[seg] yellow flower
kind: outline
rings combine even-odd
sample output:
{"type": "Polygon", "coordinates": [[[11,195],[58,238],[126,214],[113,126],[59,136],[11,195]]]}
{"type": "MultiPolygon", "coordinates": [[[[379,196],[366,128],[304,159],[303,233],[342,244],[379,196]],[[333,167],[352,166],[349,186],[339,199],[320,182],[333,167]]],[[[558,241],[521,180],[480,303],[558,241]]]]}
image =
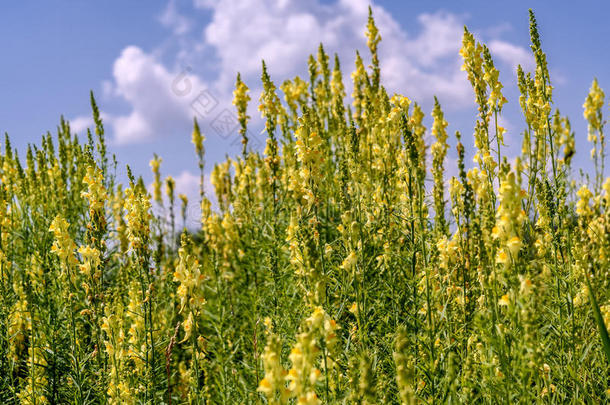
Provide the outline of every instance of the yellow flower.
{"type": "Polygon", "coordinates": [[[520,291],[521,293],[526,295],[530,293],[533,287],[533,283],[530,279],[523,276],[520,276],[521,280],[520,291]]]}
{"type": "Polygon", "coordinates": [[[501,250],[499,250],[496,257],[496,263],[501,264],[507,265],[508,264],[510,259],[509,258],[505,250],[503,249],[501,250]]]}
{"type": "Polygon", "coordinates": [[[344,259],[340,267],[342,269],[347,271],[352,269],[356,266],[357,260],[357,256],[355,252],[351,251],[349,255],[344,259]]]}
{"type": "Polygon", "coordinates": [[[585,119],[589,122],[590,128],[596,130],[600,128],[601,124],[598,117],[599,112],[603,108],[605,95],[602,89],[599,87],[597,79],[594,79],[589,93],[586,98],[585,102],[583,105],[584,112],[583,114],[585,119]]]}
{"type": "Polygon", "coordinates": [[[103,209],[105,201],[107,200],[107,193],[103,183],[103,175],[101,170],[94,166],[88,166],[86,170],[86,175],[83,179],[83,183],[88,186],[88,190],[81,193],[82,197],[87,198],[89,202],[91,212],[95,211],[99,211],[103,209]]]}
{"type": "Polygon", "coordinates": [[[77,264],[77,261],[74,253],[76,246],[74,242],[71,238],[68,231],[69,225],[66,220],[59,215],[57,215],[52,222],[48,230],[54,234],[55,240],[51,248],[51,252],[57,254],[62,262],[62,266],[73,266],[77,264]]]}
{"type": "Polygon", "coordinates": [[[303,396],[300,396],[297,401],[297,405],[317,405],[321,403],[317,396],[314,392],[309,392],[303,396]]]}
{"type": "Polygon", "coordinates": [[[311,384],[314,385],[317,381],[319,378],[321,374],[321,371],[317,368],[313,368],[310,374],[309,379],[311,384]]]}
{"type": "Polygon", "coordinates": [[[260,382],[257,391],[264,393],[266,396],[270,396],[273,392],[274,387],[272,386],[267,377],[264,377],[260,382]]]}
{"type": "Polygon", "coordinates": [[[594,196],[585,184],[578,190],[577,195],[580,199],[578,201],[576,205],[576,213],[582,216],[586,215],[590,213],[589,200],[594,196]]]}
{"type": "Polygon", "coordinates": [[[127,212],[126,217],[129,245],[133,250],[147,247],[148,241],[150,237],[150,223],[152,216],[150,212],[151,206],[149,198],[138,189],[135,185],[134,188],[128,188],[125,192],[125,196],[124,207],[127,212]]]}
{"type": "Polygon", "coordinates": [[[507,246],[512,258],[515,259],[517,255],[523,244],[522,243],[519,237],[515,236],[514,236],[507,242],[507,246]]]}
{"type": "Polygon", "coordinates": [[[326,314],[323,308],[319,306],[316,306],[312,314],[307,320],[312,326],[314,328],[318,328],[322,323],[326,314]]]}
{"type": "Polygon", "coordinates": [[[184,343],[186,341],[191,337],[193,329],[193,325],[194,321],[192,312],[189,312],[189,314],[187,318],[182,324],[183,328],[185,332],[185,335],[183,339],[180,343],[184,343]]]}
{"type": "Polygon", "coordinates": [[[331,253],[332,255],[333,250],[332,246],[330,244],[326,244],[325,246],[324,253],[326,257],[330,257],[331,253]]]}
{"type": "Polygon", "coordinates": [[[100,251],[95,248],[88,246],[82,246],[78,249],[78,253],[81,254],[83,260],[79,267],[81,272],[82,273],[87,276],[91,275],[93,270],[97,270],[101,262],[100,257],[100,251]]]}

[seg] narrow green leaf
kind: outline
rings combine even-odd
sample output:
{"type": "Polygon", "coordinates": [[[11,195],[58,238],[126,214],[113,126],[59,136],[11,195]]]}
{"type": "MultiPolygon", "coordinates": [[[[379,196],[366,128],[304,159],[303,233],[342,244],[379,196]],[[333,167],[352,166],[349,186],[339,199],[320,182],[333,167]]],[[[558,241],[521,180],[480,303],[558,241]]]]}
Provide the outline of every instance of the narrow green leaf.
{"type": "Polygon", "coordinates": [[[609,364],[610,366],[610,338],[606,327],[598,304],[595,297],[592,287],[590,283],[588,273],[585,278],[587,285],[589,294],[595,319],[597,324],[604,349],[609,364]]]}

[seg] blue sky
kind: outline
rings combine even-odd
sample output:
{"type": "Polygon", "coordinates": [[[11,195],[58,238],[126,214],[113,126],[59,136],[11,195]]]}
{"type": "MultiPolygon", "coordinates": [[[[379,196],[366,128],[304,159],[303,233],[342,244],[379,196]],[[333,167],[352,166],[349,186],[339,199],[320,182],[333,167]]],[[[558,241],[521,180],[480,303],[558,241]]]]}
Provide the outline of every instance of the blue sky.
{"type": "MultiPolygon", "coordinates": [[[[54,131],[62,113],[80,135],[89,123],[88,90],[94,90],[104,116],[111,149],[122,165],[127,164],[150,181],[148,163],[155,152],[163,157],[162,173],[177,178],[180,191],[196,196],[196,162],[190,139],[192,117],[197,115],[207,136],[207,172],[213,163],[237,152],[236,133],[228,130],[222,137],[212,127],[215,119],[232,114],[231,93],[236,72],[241,71],[255,101],[258,96],[261,57],[267,61],[276,85],[297,74],[304,75],[307,54],[315,52],[317,42],[325,42],[327,52],[340,54],[346,80],[352,70],[355,49],[365,50],[364,25],[368,0],[263,0],[215,1],[211,0],[64,2],[11,2],[3,4],[0,16],[0,48],[4,54],[0,66],[0,131],[9,133],[15,146],[23,153],[28,143],[37,142],[46,130],[54,131]]],[[[509,102],[505,107],[508,151],[519,146],[524,123],[519,113],[514,70],[517,62],[531,69],[527,9],[532,6],[536,13],[555,88],[555,106],[570,118],[577,133],[577,165],[589,169],[586,124],[582,116],[582,103],[595,76],[603,89],[610,89],[610,53],[606,44],[610,31],[607,16],[610,9],[606,2],[531,2],[449,1],[418,2],[376,0],[372,5],[382,35],[381,56],[383,79],[390,92],[402,93],[420,102],[429,116],[432,96],[437,94],[446,112],[451,133],[459,129],[470,145],[475,116],[472,92],[463,72],[459,72],[459,47],[462,27],[465,23],[478,39],[488,44],[499,68],[509,102]]],[[[260,119],[252,103],[252,134],[262,142],[260,119]]]]}

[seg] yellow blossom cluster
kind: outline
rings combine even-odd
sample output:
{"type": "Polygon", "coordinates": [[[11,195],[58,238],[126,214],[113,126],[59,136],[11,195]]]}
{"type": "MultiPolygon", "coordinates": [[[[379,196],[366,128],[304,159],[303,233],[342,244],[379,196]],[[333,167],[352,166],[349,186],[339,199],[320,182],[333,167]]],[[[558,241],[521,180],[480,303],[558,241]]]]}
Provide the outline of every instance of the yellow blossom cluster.
{"type": "Polygon", "coordinates": [[[82,196],[89,201],[90,211],[94,212],[102,210],[107,199],[107,194],[106,189],[103,183],[103,176],[101,170],[94,166],[88,166],[86,174],[82,181],[88,186],[88,190],[82,192],[82,196]]]}
{"type": "Polygon", "coordinates": [[[506,266],[512,262],[517,260],[519,251],[523,245],[521,237],[521,227],[525,220],[526,216],[521,203],[525,193],[520,187],[516,180],[516,176],[514,172],[509,172],[504,178],[500,184],[499,197],[499,206],[497,212],[497,222],[492,232],[492,236],[500,242],[500,248],[496,257],[497,262],[506,266]]]}
{"type": "Polygon", "coordinates": [[[606,108],[601,82],[594,81],[584,107],[594,148],[595,181],[586,170],[581,179],[574,176],[576,127],[554,105],[550,78],[534,16],[530,14],[530,33],[535,69],[516,68],[523,122],[514,129],[524,136],[519,156],[501,154],[505,129],[500,126],[505,99],[491,51],[466,29],[460,53],[479,108],[471,135],[452,134],[441,104],[449,102],[439,93],[430,111],[405,95],[389,95],[381,78],[380,33],[370,10],[366,30],[368,54],[357,54],[351,83],[344,83],[338,56],[333,61],[321,44],[307,59],[307,75],[287,80],[277,89],[263,64],[260,110],[265,121],[266,149],[250,141],[249,88],[238,73],[233,95],[242,143],[241,154],[206,165],[205,138],[196,119],[193,123],[194,164],[199,170],[199,197],[178,193],[173,177],[161,177],[161,158],[153,154],[150,179],[135,176],[127,167],[128,186],[108,161],[100,112],[92,96],[94,130],[87,131],[87,143],[81,143],[67,121],[61,119],[56,137],[47,133],[20,158],[8,137],[0,148],[0,403],[186,404],[245,403],[291,404],[540,403],[607,403],[608,394],[598,375],[610,362],[607,328],[610,321],[610,178],[604,178],[604,128],[606,108]],[[189,204],[201,208],[200,224],[188,222],[189,204]],[[182,231],[176,232],[176,205],[181,205],[182,231]]]}

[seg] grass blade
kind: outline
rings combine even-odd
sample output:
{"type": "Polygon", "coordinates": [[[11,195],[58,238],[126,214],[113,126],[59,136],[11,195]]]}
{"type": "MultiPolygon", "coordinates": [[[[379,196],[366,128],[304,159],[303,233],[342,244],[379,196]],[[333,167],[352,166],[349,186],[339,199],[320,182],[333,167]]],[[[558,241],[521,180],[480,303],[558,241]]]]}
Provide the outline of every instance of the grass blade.
{"type": "Polygon", "coordinates": [[[606,327],[598,304],[592,287],[590,283],[588,274],[586,274],[586,281],[593,311],[595,319],[597,324],[604,349],[609,364],[610,366],[610,338],[606,327]]]}

